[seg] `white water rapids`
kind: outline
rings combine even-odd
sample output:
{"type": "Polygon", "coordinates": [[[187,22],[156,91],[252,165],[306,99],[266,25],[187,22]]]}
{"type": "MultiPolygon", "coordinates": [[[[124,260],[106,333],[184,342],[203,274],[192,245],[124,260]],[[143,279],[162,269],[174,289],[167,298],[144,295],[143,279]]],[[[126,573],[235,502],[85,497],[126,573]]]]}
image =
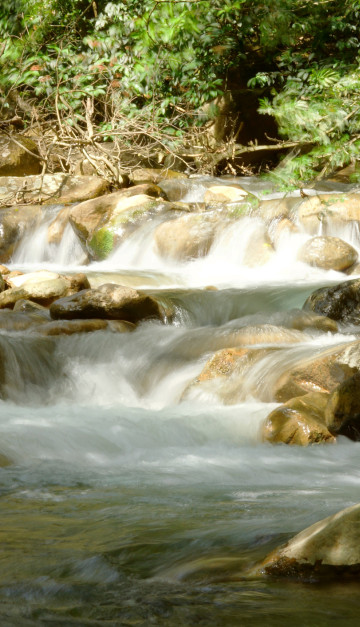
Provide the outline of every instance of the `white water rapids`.
{"type": "MultiPolygon", "coordinates": [[[[271,380],[301,356],[308,356],[329,345],[354,340],[354,328],[341,328],[338,334],[309,332],[301,343],[286,346],[257,363],[244,383],[242,402],[224,406],[214,386],[183,401],[183,390],[200,372],[212,353],[226,345],[226,336],[246,326],[266,323],[282,325],[315,288],[347,280],[344,274],[316,269],[297,261],[298,248],[311,236],[305,233],[287,234],[279,243],[275,257],[267,265],[249,269],[244,263],[244,251],[260,221],[247,216],[221,230],[206,257],[186,263],[170,263],[155,252],[153,232],[161,217],[152,218],[132,233],[106,261],[84,266],[82,249],[68,226],[60,245],[47,244],[47,228],[59,207],[51,210],[43,225],[26,234],[14,254],[10,267],[25,271],[48,268],[64,272],[85,271],[93,286],[111,281],[144,289],[171,302],[175,313],[170,324],[144,322],[131,334],[115,334],[103,331],[58,338],[40,338],[25,332],[0,332],[0,348],[7,355],[6,400],[0,400],[0,453],[13,462],[0,470],[2,514],[0,568],[0,625],[196,625],[262,625],[327,626],[335,620],[352,627],[358,624],[358,585],[339,582],[325,589],[307,584],[242,580],[240,573],[286,539],[311,523],[359,501],[360,483],[359,444],[341,437],[336,445],[304,448],[266,445],[259,441],[259,426],[276,405],[271,398],[271,380]]],[[[352,225],[341,233],[326,233],[343,238],[360,252],[359,230],[352,225]]],[[[201,201],[205,186],[196,179],[185,201],[201,201]]],[[[258,194],[262,184],[246,178],[240,182],[258,194]]]]}

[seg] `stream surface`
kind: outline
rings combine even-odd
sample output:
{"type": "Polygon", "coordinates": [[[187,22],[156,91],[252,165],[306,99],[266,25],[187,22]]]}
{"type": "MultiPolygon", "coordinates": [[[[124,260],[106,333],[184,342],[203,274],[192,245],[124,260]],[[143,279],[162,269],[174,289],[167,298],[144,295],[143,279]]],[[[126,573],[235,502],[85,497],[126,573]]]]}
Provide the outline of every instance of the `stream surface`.
{"type": "MultiPolygon", "coordinates": [[[[360,444],[341,437],[336,445],[302,448],[260,443],[259,428],[276,403],[271,401],[270,382],[300,356],[311,355],[325,347],[355,339],[354,328],[343,328],[336,334],[313,332],[307,339],[263,360],[244,383],[244,402],[224,406],[214,388],[183,401],[184,390],[229,333],[252,324],[280,324],[293,309],[301,309],[308,295],[316,288],[349,279],[344,274],[316,269],[296,261],[298,249],[309,236],[305,232],[286,236],[273,260],[258,269],[244,266],[244,251],[257,220],[247,217],[222,231],[206,257],[192,262],[171,264],[155,255],[152,236],[157,218],[143,224],[105,261],[82,267],[83,252],[69,226],[60,245],[47,245],[47,226],[60,207],[53,207],[43,225],[22,239],[9,267],[25,271],[48,268],[63,272],[86,271],[92,286],[111,281],[144,289],[171,302],[175,313],[171,323],[145,322],[129,335],[102,331],[57,338],[39,338],[25,332],[0,332],[0,344],[7,356],[7,400],[0,400],[0,453],[14,463],[0,469],[1,524],[0,529],[0,627],[51,625],[170,626],[258,626],[327,627],[331,625],[358,626],[360,613],[360,584],[341,580],[325,586],[316,583],[246,579],[244,573],[273,549],[310,524],[360,501],[360,444]]],[[[209,178],[190,181],[187,201],[201,201],[209,178]]],[[[339,235],[360,251],[360,235],[353,226],[339,235]]],[[[263,183],[253,179],[237,179],[249,190],[261,196],[263,183]]],[[[330,191],[347,192],[346,186],[328,184],[330,191]]]]}

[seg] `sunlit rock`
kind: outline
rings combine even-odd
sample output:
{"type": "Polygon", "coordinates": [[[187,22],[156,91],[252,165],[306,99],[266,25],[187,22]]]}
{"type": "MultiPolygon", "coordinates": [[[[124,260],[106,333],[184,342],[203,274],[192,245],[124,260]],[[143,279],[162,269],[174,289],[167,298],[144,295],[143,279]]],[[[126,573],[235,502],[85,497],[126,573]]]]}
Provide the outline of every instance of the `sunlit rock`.
{"type": "Polygon", "coordinates": [[[286,322],[286,326],[302,331],[308,329],[313,329],[318,331],[334,333],[338,332],[338,325],[335,321],[325,316],[315,314],[311,312],[298,310],[294,310],[288,313],[285,318],[286,322]]]}
{"type": "Polygon", "coordinates": [[[272,411],[267,418],[262,429],[262,440],[274,443],[283,443],[291,445],[298,445],[305,446],[316,443],[333,442],[336,440],[326,426],[324,414],[329,395],[325,393],[313,392],[303,396],[291,399],[281,406],[272,411]]]}
{"type": "Polygon", "coordinates": [[[291,211],[299,205],[299,198],[295,197],[287,196],[286,197],[266,200],[261,200],[257,212],[258,216],[259,214],[265,222],[270,223],[275,220],[279,221],[290,217],[291,211]]]}
{"type": "Polygon", "coordinates": [[[273,395],[276,401],[281,402],[285,402],[295,397],[304,395],[310,392],[332,392],[336,387],[355,374],[360,370],[360,341],[355,341],[341,346],[333,347],[320,352],[314,357],[301,360],[294,366],[288,367],[286,371],[278,378],[274,386],[273,395]]]}
{"type": "Polygon", "coordinates": [[[308,298],[304,304],[303,309],[312,311],[325,316],[342,323],[360,324],[360,279],[353,279],[332,287],[321,288],[313,292],[308,298]]]}
{"type": "Polygon", "coordinates": [[[39,224],[43,215],[43,208],[39,205],[21,205],[14,208],[0,209],[0,262],[7,262],[11,257],[15,248],[16,244],[27,231],[39,224]]]}
{"type": "Polygon", "coordinates": [[[232,186],[220,185],[213,185],[206,190],[204,197],[204,201],[207,203],[220,203],[237,201],[242,200],[247,196],[248,196],[248,192],[239,185],[232,186]]]}
{"type": "Polygon", "coordinates": [[[49,204],[60,203],[72,203],[84,201],[91,199],[106,193],[109,189],[109,184],[106,180],[93,176],[74,176],[62,173],[56,173],[34,176],[18,177],[12,176],[4,177],[0,177],[0,199],[9,206],[12,205],[31,202],[35,203],[40,202],[49,204]]]}
{"type": "Polygon", "coordinates": [[[181,400],[200,399],[198,398],[216,399],[226,404],[235,404],[244,400],[250,396],[262,399],[262,384],[257,378],[251,379],[249,373],[255,364],[273,352],[277,348],[245,348],[239,347],[219,350],[210,358],[197,378],[190,382],[184,391],[181,400]]]}
{"type": "Polygon", "coordinates": [[[298,534],[283,546],[274,551],[255,569],[253,574],[263,574],[278,577],[283,577],[311,579],[324,579],[335,578],[341,580],[344,576],[348,578],[352,576],[358,579],[360,572],[360,503],[345,509],[314,524],[298,534]]]}
{"type": "Polygon", "coordinates": [[[48,228],[47,240],[49,244],[58,244],[61,242],[65,229],[69,222],[71,207],[64,207],[57,215],[51,223],[48,228]]]}
{"type": "Polygon", "coordinates": [[[358,373],[346,380],[335,389],[330,396],[325,411],[325,421],[328,428],[331,433],[347,436],[349,438],[356,441],[360,441],[360,373],[358,373]]]}
{"type": "Polygon", "coordinates": [[[154,319],[163,320],[163,313],[161,308],[155,299],[150,296],[139,292],[131,288],[113,284],[105,284],[95,289],[91,289],[83,290],[74,295],[59,299],[51,305],[50,310],[52,319],[65,319],[69,320],[78,318],[82,319],[87,318],[101,318],[119,320],[123,320],[136,323],[142,320],[154,319]]]}
{"type": "Polygon", "coordinates": [[[308,197],[303,200],[297,210],[298,219],[303,228],[309,233],[314,235],[319,232],[319,227],[325,228],[328,226],[344,225],[348,222],[354,221],[358,222],[360,219],[360,194],[352,193],[350,194],[325,194],[308,197]]]}
{"type": "Polygon", "coordinates": [[[243,264],[249,267],[256,267],[264,265],[269,262],[274,255],[275,252],[268,234],[263,225],[258,225],[256,229],[253,230],[245,250],[243,264]]]}
{"type": "Polygon", "coordinates": [[[86,241],[102,223],[106,221],[110,216],[112,211],[126,198],[142,194],[155,198],[159,197],[163,192],[158,186],[151,184],[145,184],[125,189],[81,203],[72,208],[69,218],[71,224],[75,232],[85,247],[86,241]]]}
{"type": "Polygon", "coordinates": [[[154,236],[157,251],[162,257],[184,261],[204,256],[208,253],[212,244],[218,228],[221,224],[221,217],[215,213],[196,213],[185,215],[175,219],[164,222],[155,229],[154,236]]]}
{"type": "Polygon", "coordinates": [[[298,259],[303,262],[326,270],[344,271],[349,268],[357,261],[358,257],[357,251],[350,245],[338,238],[326,236],[324,237],[315,237],[307,241],[300,250],[298,255],[298,259]]]}
{"type": "Polygon", "coordinates": [[[35,175],[40,173],[42,169],[42,163],[39,158],[39,152],[36,144],[31,138],[20,135],[13,135],[11,136],[0,134],[0,177],[24,177],[30,175],[35,175]]]}
{"type": "Polygon", "coordinates": [[[152,183],[159,184],[160,181],[164,180],[183,179],[187,179],[186,174],[169,169],[165,168],[137,168],[132,170],[129,177],[132,184],[136,185],[144,183],[152,183]]]}
{"type": "Polygon", "coordinates": [[[120,320],[90,319],[73,319],[71,320],[58,320],[50,322],[36,328],[36,333],[43,335],[50,336],[69,335],[81,333],[91,333],[99,330],[104,331],[106,330],[115,333],[127,333],[132,332],[135,328],[134,324],[126,321],[120,320]]]}
{"type": "Polygon", "coordinates": [[[6,284],[1,273],[0,274],[0,293],[6,288],[6,284]]]}
{"type": "Polygon", "coordinates": [[[86,276],[82,274],[68,276],[46,271],[36,272],[18,275],[7,280],[11,287],[0,294],[0,309],[6,307],[14,307],[15,303],[20,300],[32,300],[43,305],[48,306],[55,300],[59,299],[60,297],[69,295],[82,289],[89,286],[86,276]]]}

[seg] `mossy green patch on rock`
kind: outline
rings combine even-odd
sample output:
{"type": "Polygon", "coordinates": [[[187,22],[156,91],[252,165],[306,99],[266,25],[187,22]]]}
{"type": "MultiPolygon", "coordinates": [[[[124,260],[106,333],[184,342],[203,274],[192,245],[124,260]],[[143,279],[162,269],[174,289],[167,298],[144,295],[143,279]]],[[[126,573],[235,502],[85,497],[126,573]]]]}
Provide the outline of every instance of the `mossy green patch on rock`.
{"type": "Polygon", "coordinates": [[[107,258],[112,251],[114,246],[114,234],[107,227],[103,227],[94,233],[87,245],[90,253],[92,256],[99,260],[103,260],[107,258]]]}

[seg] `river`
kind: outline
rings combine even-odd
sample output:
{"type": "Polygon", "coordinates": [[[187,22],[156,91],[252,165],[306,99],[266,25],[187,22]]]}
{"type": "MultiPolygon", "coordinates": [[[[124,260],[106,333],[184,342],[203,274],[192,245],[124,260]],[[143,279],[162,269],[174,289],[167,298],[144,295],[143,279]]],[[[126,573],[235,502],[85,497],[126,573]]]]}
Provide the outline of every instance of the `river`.
{"type": "MultiPolygon", "coordinates": [[[[1,516],[0,539],[0,627],[51,625],[192,626],[302,626],[358,625],[360,610],[359,584],[342,581],[322,586],[310,581],[304,583],[245,578],[245,571],[281,543],[310,524],[359,501],[360,469],[360,444],[341,437],[336,445],[307,447],[270,446],[259,441],[259,425],[276,405],[272,402],[269,382],[294,359],[333,344],[354,340],[354,329],[343,328],[336,334],[312,332],[301,344],[284,346],[282,352],[263,360],[244,383],[241,403],[224,405],[215,387],[182,400],[183,391],[228,334],[247,325],[263,323],[279,324],[318,287],[338,283],[349,277],[333,271],[325,272],[296,261],[298,248],[309,236],[302,232],[287,236],[268,265],[253,269],[244,266],[244,248],[258,221],[248,217],[223,230],[206,257],[192,262],[171,264],[157,257],[151,241],[156,219],[143,224],[105,261],[82,266],[83,253],[69,227],[58,247],[46,243],[47,224],[59,207],[53,207],[47,221],[34,232],[26,233],[9,266],[26,271],[47,268],[64,272],[85,271],[93,286],[110,281],[145,289],[170,303],[175,313],[169,325],[146,321],[131,334],[95,333],[56,338],[39,338],[23,332],[0,332],[0,343],[7,356],[7,399],[0,401],[0,452],[14,463],[0,469],[1,516]]],[[[208,181],[194,178],[186,201],[200,201],[208,181]]],[[[360,252],[360,235],[353,226],[340,235],[360,252]]],[[[262,183],[252,179],[238,179],[249,190],[261,195],[262,183]]]]}

